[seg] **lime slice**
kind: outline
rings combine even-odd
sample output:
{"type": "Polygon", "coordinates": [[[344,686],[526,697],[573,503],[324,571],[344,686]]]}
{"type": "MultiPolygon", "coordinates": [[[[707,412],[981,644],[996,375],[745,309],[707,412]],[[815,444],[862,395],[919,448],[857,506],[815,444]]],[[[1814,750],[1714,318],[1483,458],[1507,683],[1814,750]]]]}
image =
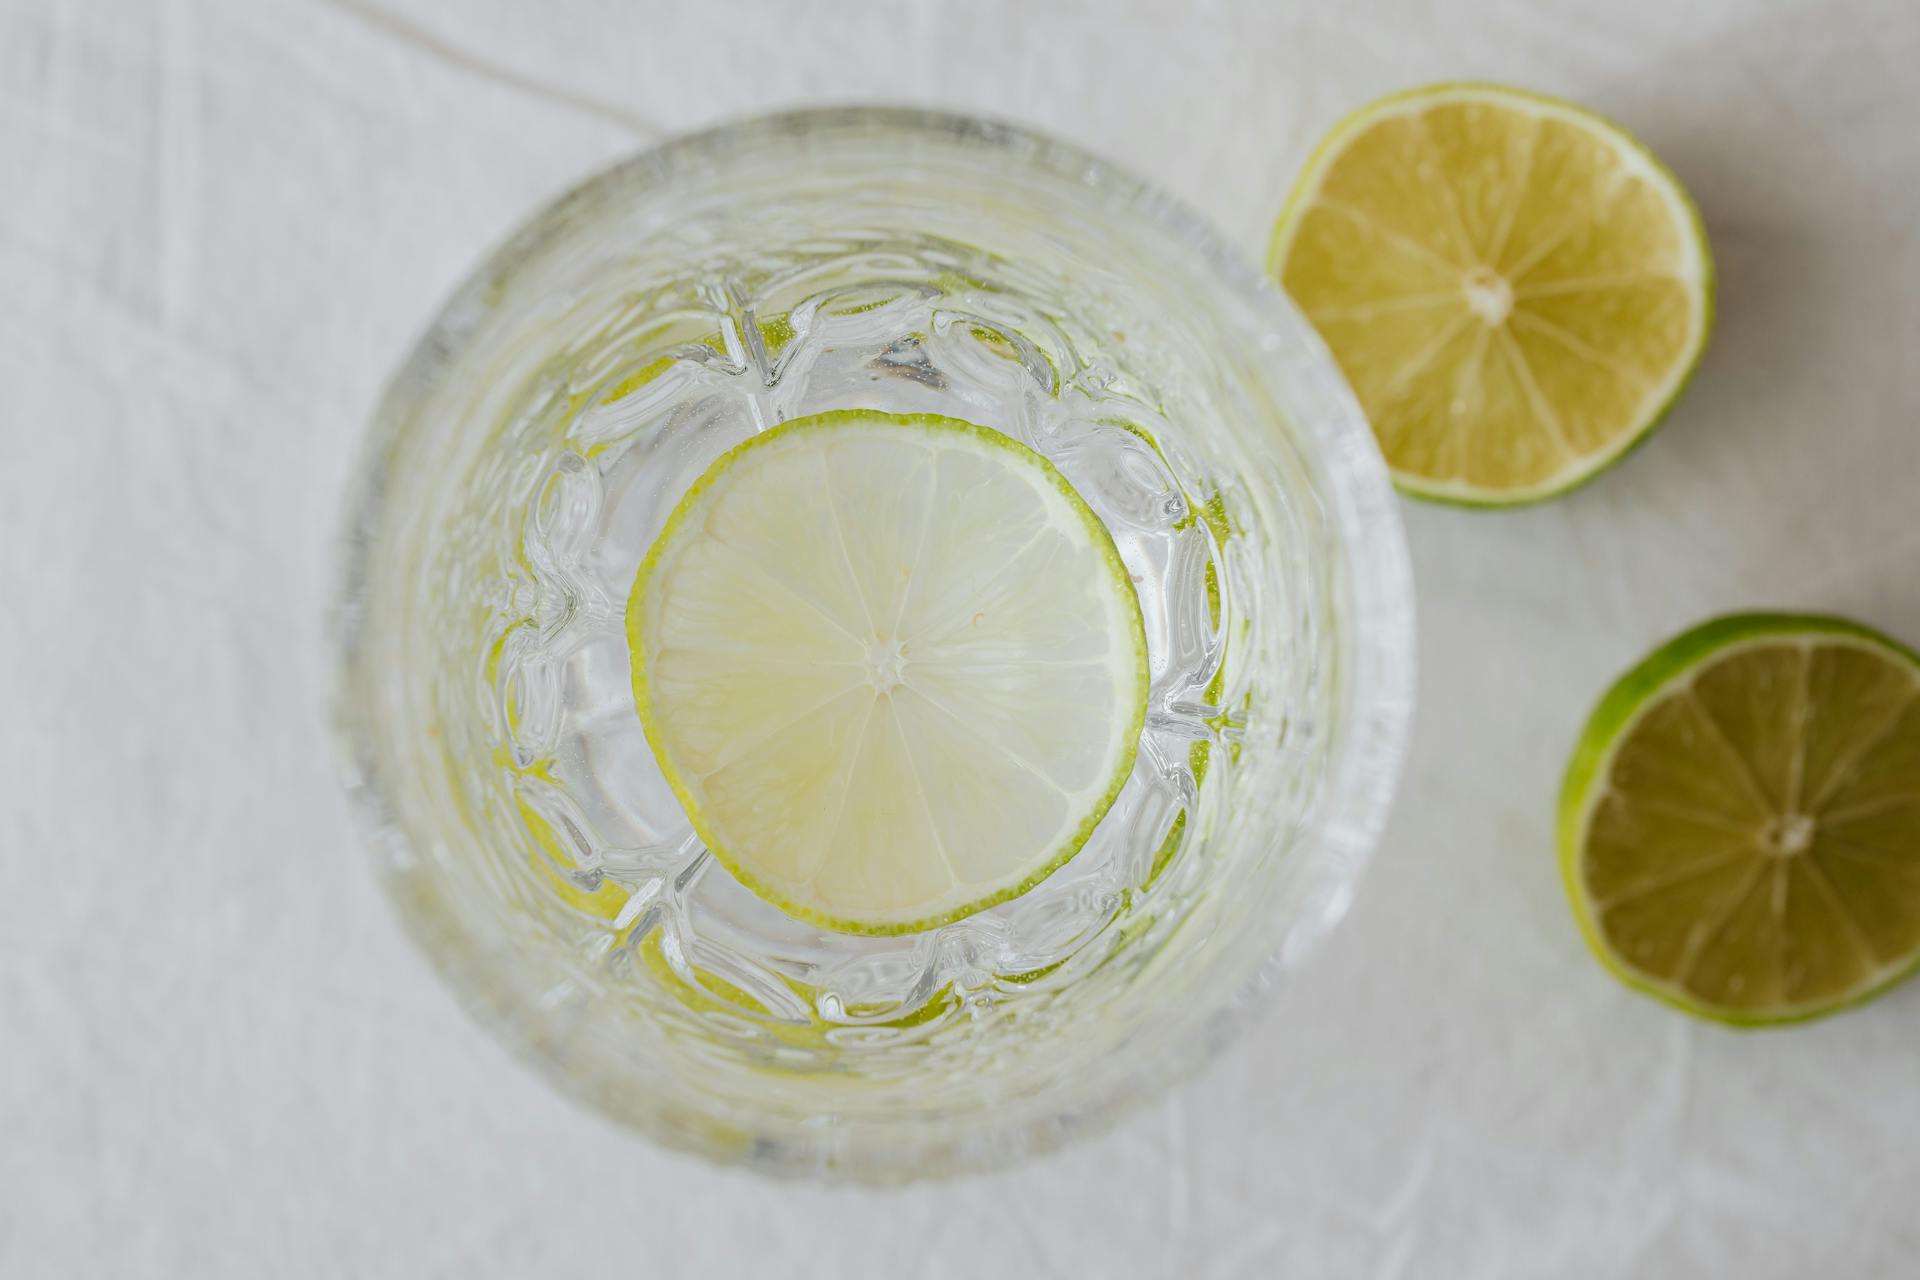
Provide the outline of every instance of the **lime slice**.
{"type": "Polygon", "coordinates": [[[1612,687],[1590,719],[1565,779],[1559,825],[1562,866],[1576,917],[1598,957],[1623,980],[1693,1013],[1735,1023],[1782,1023],[1817,1016],[1866,998],[1920,966],[1920,655],[1856,623],[1811,616],[1741,615],[1708,622],[1661,647],[1612,687]]]}
{"type": "Polygon", "coordinates": [[[1411,495],[1472,505],[1508,505],[1544,499],[1587,481],[1644,437],[1676,398],[1704,348],[1711,320],[1712,270],[1703,227],[1684,189],[1656,158],[1617,126],[1573,105],[1500,86],[1461,84],[1416,89],[1378,101],[1340,122],[1311,157],[1280,218],[1270,253],[1270,268],[1318,328],[1360,398],[1400,488],[1411,495]]]}
{"type": "Polygon", "coordinates": [[[794,916],[841,931],[884,935],[928,929],[1025,892],[1079,851],[1130,773],[1144,719],[1147,666],[1142,619],[1129,577],[1105,528],[1049,462],[1001,433],[953,419],[853,411],[801,419],[760,434],[719,459],[680,502],[639,570],[626,612],[634,688],[649,743],[697,832],[737,879],[794,916]]]}

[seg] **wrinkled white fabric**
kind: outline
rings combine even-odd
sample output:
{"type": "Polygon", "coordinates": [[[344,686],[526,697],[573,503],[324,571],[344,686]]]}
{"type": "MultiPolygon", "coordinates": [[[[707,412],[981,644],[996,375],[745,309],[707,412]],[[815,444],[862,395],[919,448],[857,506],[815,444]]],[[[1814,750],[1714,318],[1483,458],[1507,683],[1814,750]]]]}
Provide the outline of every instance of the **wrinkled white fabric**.
{"type": "Polygon", "coordinates": [[[1826,1025],[1751,1036],[1695,1025],[1620,988],[1588,958],[1561,899],[1550,830],[1559,769],[1597,691],[1647,646],[1711,611],[1754,604],[1835,608],[1920,640],[1920,359],[1920,11],[1907,0],[1402,3],[622,3],[617,0],[5,0],[0,5],[0,582],[11,621],[0,634],[0,1275],[241,1277],[700,1276],[1664,1277],[1909,1274],[1920,1251],[1920,984],[1826,1025]],[[470,1026],[400,936],[365,870],[334,789],[320,715],[319,617],[340,485],[377,386],[455,279],[539,200],[663,133],[782,103],[885,98],[1009,113],[1110,155],[1190,199],[1254,256],[1312,139],[1350,106],[1409,82],[1499,77],[1577,98],[1626,122],[1669,160],[1703,206],[1720,267],[1719,330],[1693,388],[1652,444],[1585,492],[1513,516],[1408,507],[1422,606],[1422,699],[1402,801],[1349,923],[1205,1079],[1106,1137],[1009,1174],[886,1195],[777,1186],[656,1151],[559,1099],[470,1026]]]}

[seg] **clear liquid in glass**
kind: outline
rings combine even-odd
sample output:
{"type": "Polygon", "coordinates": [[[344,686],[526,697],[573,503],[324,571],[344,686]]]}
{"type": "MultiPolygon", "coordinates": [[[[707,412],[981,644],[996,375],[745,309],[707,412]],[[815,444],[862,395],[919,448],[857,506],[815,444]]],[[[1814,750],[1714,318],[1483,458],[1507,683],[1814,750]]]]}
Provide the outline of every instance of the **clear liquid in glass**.
{"type": "Polygon", "coordinates": [[[1181,860],[1213,761],[1235,749],[1247,690],[1232,687],[1221,659],[1236,616],[1223,544],[1231,539],[1231,486],[1183,461],[1179,430],[1101,349],[1126,334],[1069,330],[976,249],[934,239],[813,246],[813,252],[741,272],[665,282],[621,309],[570,308],[501,408],[502,443],[478,465],[473,502],[499,512],[503,545],[468,589],[484,600],[479,726],[497,770],[477,798],[525,829],[524,851],[495,868],[570,918],[599,981],[665,982],[726,1035],[798,1059],[807,1039],[779,1028],[860,1029],[862,1042],[932,1040],[947,1023],[1041,994],[1140,939],[1180,896],[1181,860]],[[634,706],[623,612],[636,569],[679,497],[723,452],[771,425],[816,412],[857,407],[948,415],[1003,431],[1052,460],[1107,526],[1133,579],[1145,621],[1153,684],[1134,774],[1086,846],[1062,869],[1020,898],[919,936],[876,938],[833,933],[788,917],[741,886],[705,852],[657,767],[634,706]]]}

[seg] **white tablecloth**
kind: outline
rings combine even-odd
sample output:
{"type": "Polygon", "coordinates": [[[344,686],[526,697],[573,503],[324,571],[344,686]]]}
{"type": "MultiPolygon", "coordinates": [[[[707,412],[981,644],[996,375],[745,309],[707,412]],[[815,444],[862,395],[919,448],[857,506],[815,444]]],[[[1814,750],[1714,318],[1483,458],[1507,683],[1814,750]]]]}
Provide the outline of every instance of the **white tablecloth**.
{"type": "Polygon", "coordinates": [[[378,0],[0,0],[0,581],[10,621],[0,636],[0,1274],[10,1277],[793,1276],[1559,1277],[1913,1275],[1920,1241],[1920,984],[1831,1023],[1760,1035],[1699,1026],[1621,989],[1588,958],[1561,898],[1549,827],[1560,766],[1598,689],[1648,645],[1711,611],[1756,604],[1833,608],[1920,639],[1920,11],[1909,0],[1404,3],[665,3],[378,0]],[[1693,388],[1653,444],[1586,492],[1512,516],[1407,508],[1422,603],[1422,705],[1398,811],[1348,925],[1213,1072],[1099,1140],[1008,1174],[885,1194],[776,1185],[660,1152],[559,1099],[470,1025],[400,937],[354,846],[321,732],[318,624],[340,485],[378,385],[452,282],[507,228],[566,183],[666,133],[750,110],[819,100],[900,99],[1014,115],[1105,153],[1186,196],[1254,254],[1314,136],[1353,105],[1409,82],[1501,78],[1574,97],[1625,121],[1670,161],[1703,206],[1721,270],[1719,330],[1693,388]]]}

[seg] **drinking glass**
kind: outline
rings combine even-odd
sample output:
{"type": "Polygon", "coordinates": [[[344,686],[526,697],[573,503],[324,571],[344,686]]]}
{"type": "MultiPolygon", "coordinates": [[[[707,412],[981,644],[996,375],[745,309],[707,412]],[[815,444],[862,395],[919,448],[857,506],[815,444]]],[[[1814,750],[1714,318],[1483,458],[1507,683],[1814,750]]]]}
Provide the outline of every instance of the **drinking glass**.
{"type": "Polygon", "coordinates": [[[1297,311],[1190,210],[1120,170],[1066,144],[1006,124],[908,109],[841,109],[764,116],[666,143],[591,179],[532,218],[461,285],[395,374],[371,426],[350,507],[333,632],[337,653],[334,717],[349,791],[398,917],[478,1021],[568,1092],[665,1144],[775,1173],[890,1182],[998,1165],[1096,1128],[1205,1060],[1344,913],[1387,810],[1409,716],[1412,674],[1410,577],[1394,498],[1367,425],[1334,362],[1297,311]],[[917,935],[856,937],[794,920],[741,886],[702,847],[652,758],[634,705],[622,613],[635,570],[677,499],[722,452],[777,423],[819,411],[856,408],[955,416],[1008,434],[1051,460],[1109,528],[1143,605],[1152,679],[1134,772],[1087,844],[1053,876],[1014,900],[917,935]]]}

